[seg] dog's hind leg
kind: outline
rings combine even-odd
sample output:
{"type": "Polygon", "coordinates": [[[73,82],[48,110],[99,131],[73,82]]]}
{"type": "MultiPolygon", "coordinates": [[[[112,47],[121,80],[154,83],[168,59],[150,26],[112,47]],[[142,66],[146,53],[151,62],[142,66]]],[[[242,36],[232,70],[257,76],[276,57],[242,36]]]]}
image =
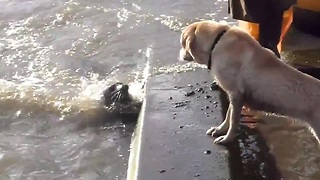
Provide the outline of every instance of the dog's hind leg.
{"type": "Polygon", "coordinates": [[[225,144],[230,142],[233,141],[234,137],[236,136],[240,121],[242,107],[243,105],[243,100],[241,95],[237,94],[235,95],[229,95],[230,99],[230,112],[229,128],[226,135],[224,135],[217,137],[214,141],[215,143],[220,144],[225,144]]]}
{"type": "Polygon", "coordinates": [[[231,109],[229,104],[229,106],[226,114],[226,116],[223,122],[218,126],[211,127],[209,130],[207,130],[206,134],[209,135],[214,136],[218,136],[226,134],[228,130],[229,126],[230,117],[230,113],[231,109]]]}

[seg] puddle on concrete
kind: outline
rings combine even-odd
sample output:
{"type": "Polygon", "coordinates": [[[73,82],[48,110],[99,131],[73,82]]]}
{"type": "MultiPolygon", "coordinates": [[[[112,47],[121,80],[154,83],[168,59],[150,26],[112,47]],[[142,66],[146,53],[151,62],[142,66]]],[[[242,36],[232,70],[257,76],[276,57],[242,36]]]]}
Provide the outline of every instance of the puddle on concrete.
{"type": "MultiPolygon", "coordinates": [[[[281,180],[282,176],[276,165],[276,161],[270,151],[265,139],[261,135],[258,130],[257,125],[262,121],[257,121],[244,116],[241,120],[240,129],[237,138],[234,142],[227,146],[229,153],[229,160],[231,175],[231,179],[236,180],[281,180]]],[[[220,101],[221,101],[223,117],[225,116],[228,106],[227,95],[220,90],[220,101]]]]}
{"type": "Polygon", "coordinates": [[[320,176],[320,150],[319,145],[306,126],[299,122],[273,116],[265,116],[255,122],[241,124],[239,135],[236,143],[228,147],[230,155],[229,159],[232,173],[232,179],[255,180],[318,180],[320,176]]]}
{"type": "Polygon", "coordinates": [[[263,117],[265,124],[259,124],[259,130],[262,134],[268,144],[271,154],[273,154],[276,159],[276,164],[280,171],[284,179],[295,180],[318,180],[320,176],[320,147],[315,138],[314,138],[306,125],[300,122],[286,119],[280,117],[267,116],[263,117]]]}
{"type": "Polygon", "coordinates": [[[269,148],[264,139],[259,133],[255,125],[251,126],[253,125],[243,123],[240,127],[238,138],[238,144],[228,148],[230,153],[230,162],[233,179],[238,180],[248,180],[246,179],[255,180],[261,179],[270,180],[280,180],[282,177],[281,173],[278,169],[275,162],[276,161],[272,154],[269,152],[269,148]]]}

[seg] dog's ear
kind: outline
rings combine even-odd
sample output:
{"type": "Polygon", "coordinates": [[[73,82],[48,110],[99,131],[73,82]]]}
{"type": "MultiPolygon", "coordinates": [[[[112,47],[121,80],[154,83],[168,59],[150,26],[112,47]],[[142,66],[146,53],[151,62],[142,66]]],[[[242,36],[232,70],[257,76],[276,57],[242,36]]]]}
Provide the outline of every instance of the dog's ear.
{"type": "Polygon", "coordinates": [[[196,37],[195,38],[196,25],[187,26],[183,31],[181,38],[181,42],[185,50],[191,55],[193,59],[195,59],[194,52],[195,43],[196,37]]]}
{"type": "Polygon", "coordinates": [[[187,38],[186,39],[186,45],[185,50],[191,55],[194,60],[196,59],[195,54],[194,56],[195,44],[196,38],[194,32],[191,32],[187,38]]]}
{"type": "Polygon", "coordinates": [[[202,52],[204,51],[198,46],[201,46],[197,41],[201,40],[199,38],[198,40],[196,39],[200,37],[196,35],[197,33],[197,27],[193,27],[195,28],[191,28],[188,33],[186,38],[185,39],[185,49],[193,59],[196,62],[202,64],[207,64],[206,60],[208,59],[207,54],[202,52]]]}

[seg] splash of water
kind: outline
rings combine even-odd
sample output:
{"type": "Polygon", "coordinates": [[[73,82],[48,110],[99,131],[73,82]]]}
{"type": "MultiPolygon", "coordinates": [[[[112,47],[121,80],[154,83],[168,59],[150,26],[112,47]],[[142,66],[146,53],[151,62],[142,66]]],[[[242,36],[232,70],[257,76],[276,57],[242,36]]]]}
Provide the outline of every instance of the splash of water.
{"type": "MultiPolygon", "coordinates": [[[[25,19],[9,22],[7,27],[3,30],[7,36],[0,38],[1,54],[0,56],[5,63],[0,67],[6,69],[11,68],[13,74],[0,75],[0,100],[4,103],[12,102],[11,106],[22,108],[27,104],[34,109],[40,108],[46,111],[58,113],[65,115],[74,113],[83,110],[98,107],[101,96],[101,92],[109,85],[118,80],[112,77],[113,73],[118,73],[121,67],[114,66],[114,71],[105,77],[100,73],[85,69],[73,69],[73,63],[78,63],[77,57],[81,56],[90,58],[97,55],[99,47],[104,46],[107,42],[102,38],[108,38],[110,34],[104,37],[98,29],[93,27],[91,22],[82,22],[78,20],[83,14],[89,13],[94,10],[96,14],[110,13],[116,15],[117,20],[108,22],[107,24],[117,23],[117,27],[120,28],[134,16],[136,22],[133,26],[138,26],[146,22],[158,21],[172,30],[179,31],[187,24],[186,20],[177,17],[164,15],[156,16],[152,14],[143,14],[139,5],[132,3],[130,11],[128,7],[116,8],[108,8],[101,6],[90,6],[72,0],[65,2],[65,6],[58,6],[51,15],[38,14],[25,19]],[[74,35],[70,33],[70,39],[57,39],[55,43],[52,42],[54,38],[52,36],[57,29],[63,30],[62,27],[68,27],[64,29],[81,29],[82,34],[82,38],[78,38],[74,35]],[[65,57],[69,58],[67,62],[58,60],[65,57]],[[56,47],[51,44],[59,43],[61,47],[56,47]],[[71,41],[71,43],[60,43],[64,41],[71,41]]],[[[145,93],[144,85],[149,77],[153,75],[193,71],[204,66],[193,63],[179,64],[179,63],[163,67],[150,69],[149,60],[152,59],[152,45],[144,51],[141,51],[146,59],[144,59],[145,63],[132,72],[133,80],[129,80],[130,92],[137,100],[143,100],[145,93]]],[[[79,63],[88,63],[88,61],[82,61],[79,63]]]]}

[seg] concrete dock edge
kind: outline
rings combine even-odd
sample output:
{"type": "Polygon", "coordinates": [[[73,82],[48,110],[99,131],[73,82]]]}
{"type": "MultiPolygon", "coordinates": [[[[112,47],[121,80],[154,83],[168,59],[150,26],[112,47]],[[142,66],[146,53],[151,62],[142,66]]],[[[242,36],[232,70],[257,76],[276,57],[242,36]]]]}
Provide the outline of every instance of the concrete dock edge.
{"type": "Polygon", "coordinates": [[[194,179],[230,179],[230,174],[228,160],[228,151],[224,146],[220,146],[213,143],[213,138],[205,134],[206,130],[213,125],[218,125],[222,120],[221,106],[219,102],[219,91],[210,89],[212,80],[209,74],[205,69],[200,69],[196,71],[187,72],[176,74],[164,74],[151,77],[148,81],[146,89],[147,94],[135,133],[132,145],[132,151],[130,156],[127,180],[152,180],[179,179],[183,180],[194,179]]]}

